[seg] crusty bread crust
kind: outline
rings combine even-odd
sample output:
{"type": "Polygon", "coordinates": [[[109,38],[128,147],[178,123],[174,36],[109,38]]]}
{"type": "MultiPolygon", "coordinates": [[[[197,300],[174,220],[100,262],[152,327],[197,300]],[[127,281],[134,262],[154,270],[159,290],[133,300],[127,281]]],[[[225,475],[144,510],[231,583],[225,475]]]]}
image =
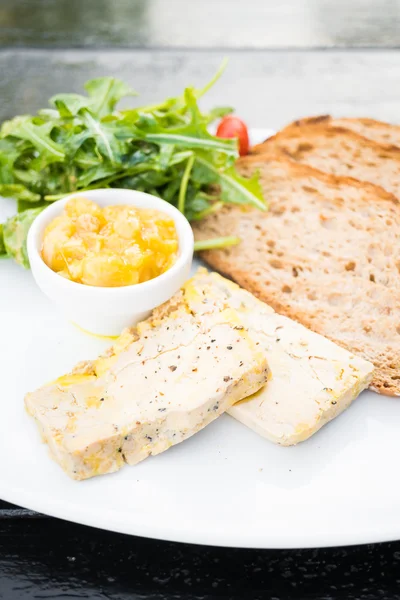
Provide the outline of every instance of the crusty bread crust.
{"type": "MultiPolygon", "coordinates": [[[[400,125],[395,125],[369,118],[335,118],[329,115],[319,115],[296,120],[282,130],[282,132],[295,126],[299,127],[320,125],[324,124],[330,127],[338,127],[350,130],[368,139],[384,145],[395,146],[400,147],[400,125]]],[[[254,152],[261,152],[263,144],[260,144],[254,148],[254,152]]]]}
{"type": "Polygon", "coordinates": [[[308,165],[296,162],[288,156],[272,148],[266,147],[262,155],[249,155],[241,158],[237,161],[236,165],[240,171],[246,172],[253,166],[257,170],[266,163],[278,163],[285,166],[285,168],[290,168],[291,175],[298,177],[303,177],[307,175],[311,177],[317,177],[319,181],[326,183],[328,185],[334,185],[339,187],[347,184],[364,191],[369,191],[377,200],[388,200],[400,206],[400,200],[397,196],[383,188],[370,182],[365,182],[349,176],[339,176],[320,171],[308,165]]]}
{"type": "Polygon", "coordinates": [[[379,187],[350,178],[330,175],[294,162],[282,153],[269,153],[240,159],[238,169],[245,177],[259,170],[264,193],[271,209],[265,213],[249,208],[228,206],[193,226],[196,239],[236,234],[243,240],[239,246],[202,253],[204,259],[214,268],[231,278],[280,312],[374,363],[376,371],[370,388],[385,395],[400,396],[400,262],[398,249],[400,242],[400,206],[396,197],[379,187]]]}
{"type": "Polygon", "coordinates": [[[252,154],[257,154],[269,152],[281,153],[295,161],[333,175],[351,177],[366,182],[370,182],[383,188],[400,198],[400,147],[380,144],[372,140],[368,139],[349,129],[330,125],[327,117],[320,117],[317,121],[303,120],[295,122],[261,144],[252,148],[252,154]]]}
{"type": "Polygon", "coordinates": [[[400,126],[391,124],[373,119],[369,118],[335,118],[328,115],[310,117],[296,121],[295,124],[300,125],[314,125],[324,123],[332,127],[340,127],[351,130],[356,133],[368,139],[384,145],[400,146],[400,126]]]}

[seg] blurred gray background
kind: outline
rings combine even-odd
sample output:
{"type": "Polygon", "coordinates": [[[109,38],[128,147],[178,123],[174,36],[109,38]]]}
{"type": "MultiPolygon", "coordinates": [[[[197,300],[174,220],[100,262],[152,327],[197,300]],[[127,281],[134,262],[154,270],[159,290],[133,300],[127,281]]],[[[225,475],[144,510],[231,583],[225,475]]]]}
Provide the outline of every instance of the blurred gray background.
{"type": "Polygon", "coordinates": [[[176,0],[0,0],[0,119],[33,111],[46,105],[48,98],[56,92],[81,91],[86,79],[102,75],[113,75],[125,79],[141,94],[140,103],[159,100],[178,93],[188,84],[202,85],[212,76],[224,56],[229,56],[229,65],[222,79],[204,100],[204,107],[217,104],[232,105],[250,126],[279,127],[299,116],[326,113],[367,116],[400,122],[400,0],[176,0]]]}

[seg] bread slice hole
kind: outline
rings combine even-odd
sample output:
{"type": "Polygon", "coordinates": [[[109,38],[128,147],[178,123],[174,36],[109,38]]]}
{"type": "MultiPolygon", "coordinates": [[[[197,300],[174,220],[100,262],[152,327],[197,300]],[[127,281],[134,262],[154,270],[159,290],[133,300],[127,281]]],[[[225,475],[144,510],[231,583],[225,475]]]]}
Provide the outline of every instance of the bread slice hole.
{"type": "Polygon", "coordinates": [[[271,266],[272,267],[276,269],[282,269],[283,267],[283,266],[282,262],[276,259],[273,259],[269,261],[269,262],[271,266]]]}
{"type": "Polygon", "coordinates": [[[314,188],[310,186],[304,185],[303,184],[302,188],[305,192],[310,193],[318,193],[317,189],[314,188]]]}
{"type": "Polygon", "coordinates": [[[312,150],[313,148],[312,144],[311,144],[307,142],[300,142],[295,152],[297,153],[295,154],[306,152],[312,150]]]}
{"type": "Polygon", "coordinates": [[[290,286],[286,285],[285,284],[282,288],[282,292],[285,293],[292,293],[292,288],[290,286]]]}
{"type": "Polygon", "coordinates": [[[345,270],[348,271],[354,271],[356,266],[356,263],[353,261],[349,261],[345,266],[345,270]]]}

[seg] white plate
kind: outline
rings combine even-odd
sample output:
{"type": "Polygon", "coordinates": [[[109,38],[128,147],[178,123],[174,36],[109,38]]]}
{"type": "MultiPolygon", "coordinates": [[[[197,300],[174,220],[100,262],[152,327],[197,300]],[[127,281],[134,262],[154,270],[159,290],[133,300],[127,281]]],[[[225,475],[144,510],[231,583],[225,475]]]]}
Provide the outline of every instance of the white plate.
{"type": "MultiPolygon", "coordinates": [[[[1,392],[0,397],[0,498],[52,516],[109,530],[155,538],[203,544],[265,548],[290,548],[340,545],[400,539],[400,481],[398,475],[398,462],[400,454],[400,401],[364,392],[348,411],[303,444],[289,448],[275,446],[225,415],[197,435],[159,456],[150,458],[135,467],[125,467],[117,473],[82,482],[71,481],[48,456],[46,446],[41,443],[35,424],[24,411],[23,398],[25,393],[67,371],[79,360],[95,357],[108,346],[108,342],[85,335],[63,320],[34,284],[31,274],[10,261],[0,261],[1,392]]],[[[0,199],[1,209],[8,210],[13,206],[0,199]]],[[[256,137],[266,137],[265,130],[256,137]]]]}

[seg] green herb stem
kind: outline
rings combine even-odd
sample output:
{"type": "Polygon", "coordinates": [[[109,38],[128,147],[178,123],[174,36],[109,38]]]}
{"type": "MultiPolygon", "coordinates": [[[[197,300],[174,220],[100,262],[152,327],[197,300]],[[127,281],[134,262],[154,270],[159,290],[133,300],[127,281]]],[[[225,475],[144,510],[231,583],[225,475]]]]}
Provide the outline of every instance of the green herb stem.
{"type": "Polygon", "coordinates": [[[197,221],[201,220],[207,216],[214,213],[219,211],[223,206],[223,202],[216,202],[210,206],[202,211],[198,212],[192,220],[197,221]]]}
{"type": "Polygon", "coordinates": [[[224,58],[219,68],[214,76],[201,90],[197,91],[196,96],[198,98],[199,98],[208,92],[210,88],[214,85],[224,72],[229,60],[226,56],[224,58]]]}
{"type": "Polygon", "coordinates": [[[232,236],[227,236],[229,237],[224,237],[214,238],[206,240],[196,241],[194,245],[194,249],[196,252],[201,251],[213,249],[218,249],[227,247],[237,245],[241,242],[240,238],[232,236]]]}
{"type": "Polygon", "coordinates": [[[179,192],[178,203],[178,208],[183,215],[185,211],[185,205],[187,189],[191,171],[192,170],[195,158],[193,154],[188,160],[186,164],[185,170],[182,178],[179,192]]]}

